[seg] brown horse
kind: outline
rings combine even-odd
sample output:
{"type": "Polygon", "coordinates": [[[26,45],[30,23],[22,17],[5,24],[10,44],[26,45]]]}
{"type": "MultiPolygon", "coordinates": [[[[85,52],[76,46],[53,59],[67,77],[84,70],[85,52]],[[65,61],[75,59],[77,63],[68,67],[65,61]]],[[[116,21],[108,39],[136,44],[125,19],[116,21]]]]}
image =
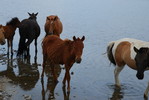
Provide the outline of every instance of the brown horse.
{"type": "Polygon", "coordinates": [[[0,44],[3,45],[7,42],[5,42],[4,30],[1,24],[0,26],[0,44]]]}
{"type": "Polygon", "coordinates": [[[57,36],[54,35],[50,36],[52,35],[47,35],[44,39],[42,43],[43,55],[43,66],[42,77],[43,79],[45,67],[47,63],[50,63],[50,65],[60,64],[64,64],[65,66],[65,71],[66,69],[65,75],[63,81],[64,87],[67,79],[67,81],[68,85],[67,90],[70,91],[70,75],[69,71],[74,63],[77,62],[75,63],[79,63],[81,62],[81,58],[83,51],[84,46],[83,41],[85,40],[85,36],[84,36],[80,39],[81,38],[76,38],[74,35],[73,40],[73,41],[66,39],[68,40],[63,40],[61,39],[57,36]]]}
{"type": "Polygon", "coordinates": [[[7,21],[6,26],[3,26],[5,32],[4,37],[5,35],[5,39],[7,39],[7,44],[8,48],[7,53],[9,56],[9,48],[11,48],[11,55],[13,55],[13,36],[14,38],[16,28],[19,27],[20,23],[19,19],[16,17],[14,18],[12,18],[8,23],[7,21]]]}
{"type": "MultiPolygon", "coordinates": [[[[116,41],[110,42],[107,48],[107,52],[109,60],[110,60],[112,64],[113,63],[116,67],[114,71],[115,79],[115,84],[120,87],[119,77],[118,79],[118,77],[120,72],[121,72],[125,65],[127,65],[131,68],[135,70],[137,70],[137,72],[136,77],[141,80],[142,79],[144,78],[144,71],[149,70],[149,42],[147,42],[139,40],[128,38],[123,38],[125,39],[121,39],[116,41]]],[[[146,98],[148,97],[149,87],[149,83],[148,81],[148,85],[145,92],[144,93],[144,97],[146,98]]]]}
{"type": "Polygon", "coordinates": [[[50,17],[49,15],[46,19],[45,28],[46,35],[49,35],[47,34],[51,35],[54,34],[52,35],[56,35],[60,37],[61,32],[62,34],[63,26],[58,16],[52,15],[50,17]]]}

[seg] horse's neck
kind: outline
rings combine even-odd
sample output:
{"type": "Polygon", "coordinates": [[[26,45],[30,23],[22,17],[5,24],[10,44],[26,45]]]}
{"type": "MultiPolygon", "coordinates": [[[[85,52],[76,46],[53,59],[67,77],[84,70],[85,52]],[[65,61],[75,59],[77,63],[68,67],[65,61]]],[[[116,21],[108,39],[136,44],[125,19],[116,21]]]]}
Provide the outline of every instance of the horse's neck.
{"type": "Polygon", "coordinates": [[[10,25],[6,25],[6,27],[13,31],[15,31],[17,27],[15,26],[10,25]]]}
{"type": "Polygon", "coordinates": [[[30,18],[28,19],[37,23],[36,19],[32,19],[30,18]]]}
{"type": "Polygon", "coordinates": [[[74,56],[75,55],[74,50],[74,44],[71,40],[72,44],[71,42],[68,46],[68,50],[71,56],[74,56]]]}

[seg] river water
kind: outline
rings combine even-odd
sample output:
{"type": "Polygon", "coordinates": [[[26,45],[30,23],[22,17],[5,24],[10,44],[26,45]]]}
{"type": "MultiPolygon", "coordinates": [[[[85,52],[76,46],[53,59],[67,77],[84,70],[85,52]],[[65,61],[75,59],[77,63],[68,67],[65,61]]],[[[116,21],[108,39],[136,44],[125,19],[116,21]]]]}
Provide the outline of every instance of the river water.
{"type": "Polygon", "coordinates": [[[39,24],[41,29],[41,33],[38,39],[38,55],[36,60],[34,60],[34,43],[31,44],[31,58],[27,60],[24,60],[16,58],[16,54],[18,47],[19,37],[19,33],[17,28],[13,43],[14,45],[14,54],[12,60],[6,56],[7,50],[7,46],[5,45],[0,47],[0,100],[54,100],[75,100],[144,100],[143,95],[145,89],[147,85],[149,72],[145,72],[145,77],[141,81],[136,78],[136,71],[131,69],[126,66],[120,74],[121,89],[114,87],[114,66],[110,64],[107,57],[105,53],[108,42],[122,38],[126,37],[140,39],[140,40],[149,41],[149,1],[147,0],[82,0],[78,1],[74,0],[1,0],[0,5],[0,24],[5,25],[12,17],[17,17],[21,20],[28,18],[27,12],[34,13],[38,12],[37,20],[39,24]],[[51,76],[50,69],[48,69],[44,78],[44,83],[42,83],[40,77],[42,70],[42,52],[41,43],[44,36],[45,35],[44,28],[46,17],[53,14],[58,15],[63,24],[63,31],[61,35],[62,39],[68,38],[72,40],[72,36],[80,37],[85,36],[86,38],[84,42],[85,48],[82,56],[82,60],[81,64],[74,64],[70,72],[72,73],[71,78],[71,90],[68,94],[62,87],[62,81],[64,76],[65,70],[63,70],[63,66],[57,66],[56,69],[58,76],[58,84],[53,84],[51,76]]]}

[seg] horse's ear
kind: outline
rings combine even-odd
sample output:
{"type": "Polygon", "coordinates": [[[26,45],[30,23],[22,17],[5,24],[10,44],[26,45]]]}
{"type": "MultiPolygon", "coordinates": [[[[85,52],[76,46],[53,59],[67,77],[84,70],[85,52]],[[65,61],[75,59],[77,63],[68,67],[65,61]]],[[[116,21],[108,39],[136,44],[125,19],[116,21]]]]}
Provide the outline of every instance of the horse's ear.
{"type": "Polygon", "coordinates": [[[36,17],[38,15],[38,11],[35,15],[36,17]]]}
{"type": "Polygon", "coordinates": [[[50,16],[47,16],[47,20],[50,20],[49,17],[50,16]]]}
{"type": "Polygon", "coordinates": [[[134,51],[137,53],[140,51],[134,46],[134,51]]]}
{"type": "Polygon", "coordinates": [[[58,19],[58,16],[55,16],[54,21],[58,19]]]}
{"type": "Polygon", "coordinates": [[[74,35],[73,38],[74,42],[76,39],[76,37],[74,35]]]}
{"type": "Polygon", "coordinates": [[[31,16],[31,15],[28,11],[29,16],[31,16]]]}
{"type": "Polygon", "coordinates": [[[81,40],[84,41],[85,40],[85,36],[83,36],[81,40]]]}

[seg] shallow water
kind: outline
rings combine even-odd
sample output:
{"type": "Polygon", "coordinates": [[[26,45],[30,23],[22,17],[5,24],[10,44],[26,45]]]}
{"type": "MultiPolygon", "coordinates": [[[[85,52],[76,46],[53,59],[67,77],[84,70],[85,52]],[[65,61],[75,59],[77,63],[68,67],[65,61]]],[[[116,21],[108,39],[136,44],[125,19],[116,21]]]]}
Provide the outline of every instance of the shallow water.
{"type": "Polygon", "coordinates": [[[31,44],[31,58],[27,60],[17,59],[16,56],[16,50],[18,49],[19,35],[17,28],[13,43],[15,53],[12,59],[7,57],[6,54],[7,50],[6,46],[1,46],[0,53],[0,99],[5,100],[46,100],[50,100],[54,97],[57,100],[123,100],[144,100],[143,95],[145,89],[147,85],[149,72],[145,72],[145,79],[140,81],[136,77],[136,71],[131,69],[126,66],[123,70],[120,75],[120,81],[122,86],[120,90],[114,86],[114,79],[113,75],[114,67],[110,63],[107,58],[105,53],[108,42],[119,39],[125,37],[135,38],[140,39],[145,41],[149,41],[148,37],[149,29],[149,1],[147,0],[93,0],[82,0],[77,2],[76,0],[23,0],[1,0],[0,7],[1,5],[0,14],[0,24],[6,25],[4,24],[13,17],[17,17],[21,20],[28,17],[27,12],[39,12],[37,20],[41,28],[41,34],[38,40],[38,56],[36,60],[34,58],[34,43],[31,44]],[[51,15],[51,14],[58,15],[63,24],[64,28],[61,35],[62,39],[68,38],[71,39],[74,35],[78,37],[82,37],[83,35],[86,37],[84,50],[81,64],[74,64],[71,70],[72,75],[71,76],[71,90],[69,94],[62,88],[62,82],[65,71],[58,66],[57,68],[58,79],[59,83],[54,84],[51,78],[51,74],[48,70],[44,78],[43,84],[40,77],[42,69],[42,53],[41,42],[45,34],[44,27],[46,16],[51,15]]]}

